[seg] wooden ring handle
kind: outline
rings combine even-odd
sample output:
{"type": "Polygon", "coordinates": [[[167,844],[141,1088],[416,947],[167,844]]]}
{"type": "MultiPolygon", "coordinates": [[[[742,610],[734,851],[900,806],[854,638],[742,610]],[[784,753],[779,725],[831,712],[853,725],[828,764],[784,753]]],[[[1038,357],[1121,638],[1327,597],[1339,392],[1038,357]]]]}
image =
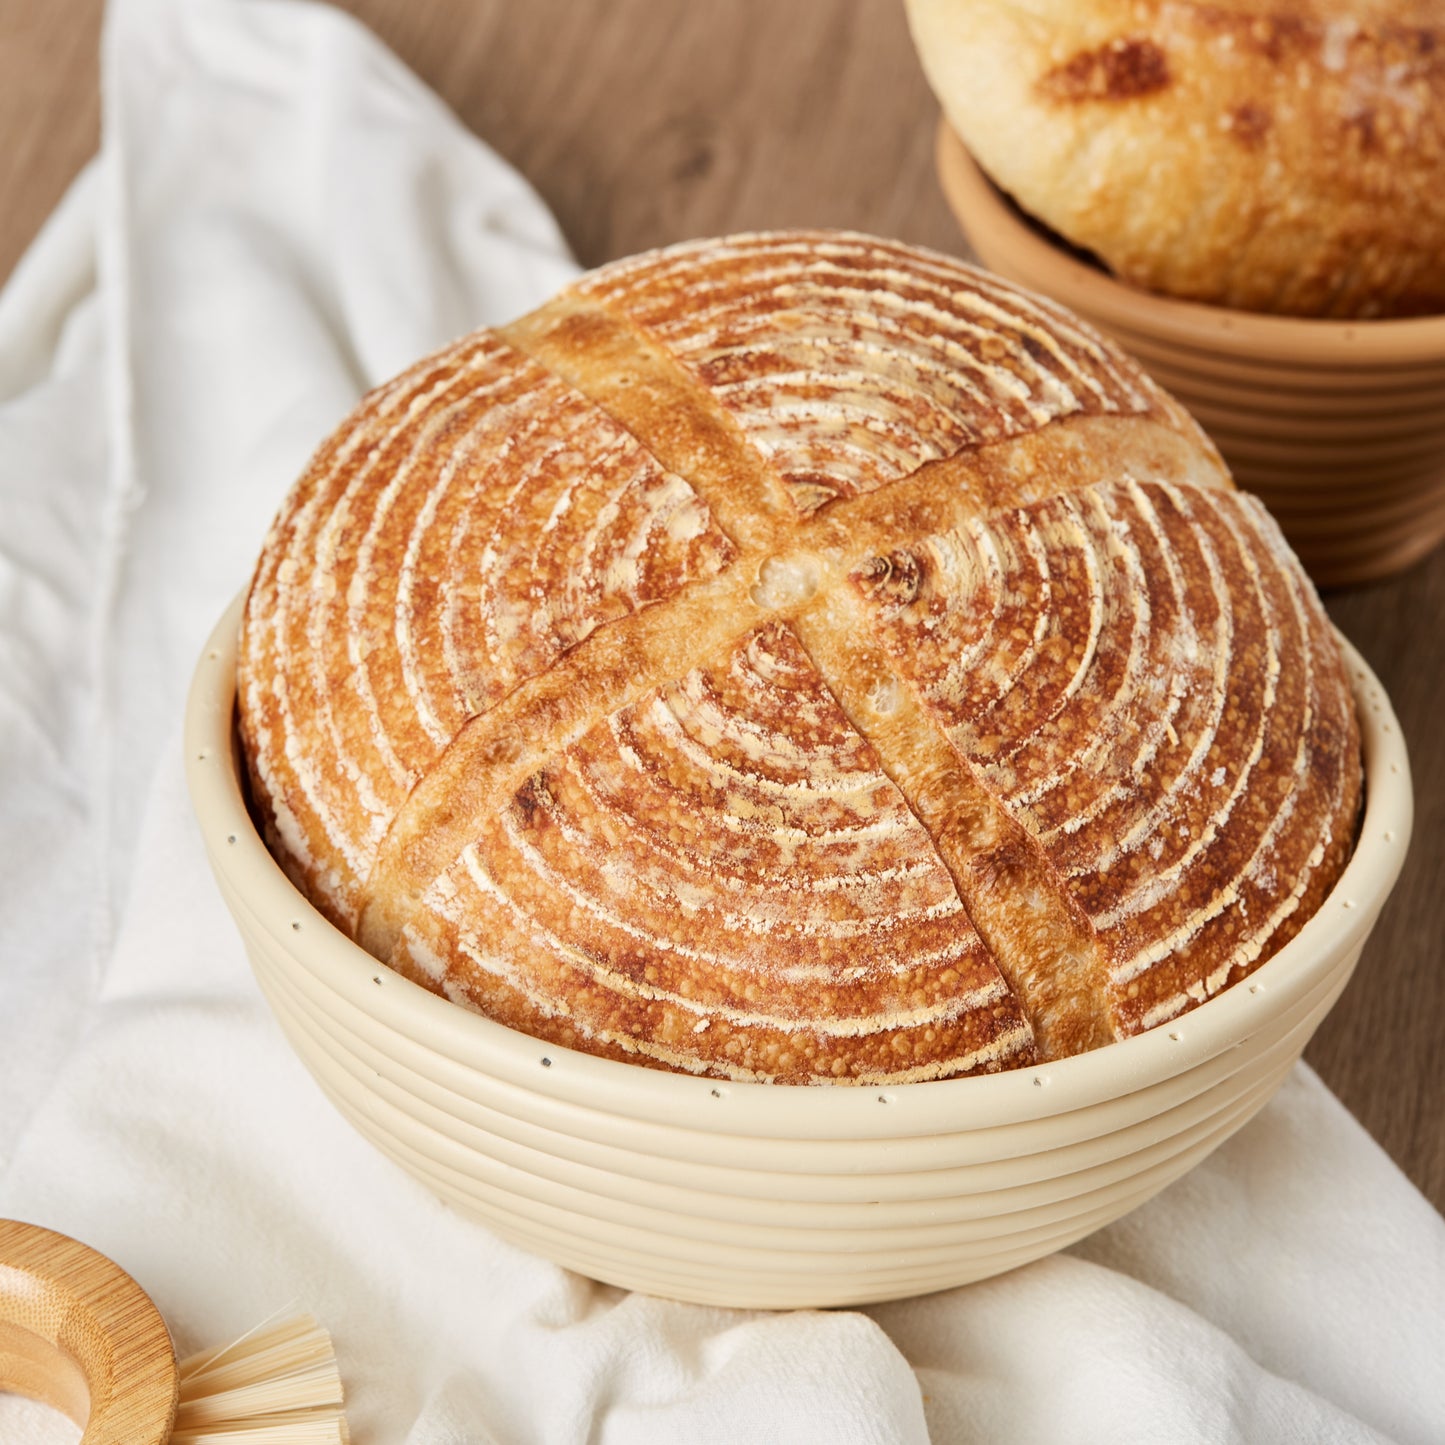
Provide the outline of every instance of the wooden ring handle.
{"type": "Polygon", "coordinates": [[[68,1237],[31,1224],[0,1219],[0,1387],[52,1405],[84,1428],[81,1445],[164,1445],[170,1435],[178,1398],[178,1371],[169,1332],[154,1304],[134,1280],[104,1255],[68,1237]]]}

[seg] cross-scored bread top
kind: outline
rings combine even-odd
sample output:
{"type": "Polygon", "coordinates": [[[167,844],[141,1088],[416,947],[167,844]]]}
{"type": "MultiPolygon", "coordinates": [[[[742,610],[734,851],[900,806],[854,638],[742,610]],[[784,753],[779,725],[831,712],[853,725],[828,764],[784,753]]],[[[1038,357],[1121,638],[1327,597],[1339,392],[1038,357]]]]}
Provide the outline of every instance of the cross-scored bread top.
{"type": "Polygon", "coordinates": [[[1062,310],[939,255],[850,234],[786,233],[690,244],[603,268],[513,326],[469,337],[371,394],[317,455],[269,534],[243,621],[238,712],[253,791],[270,846],[301,890],[376,955],[432,989],[549,1041],[668,1068],[789,1082],[914,1080],[1004,1068],[1084,1050],[1173,1017],[1242,976],[1299,929],[1344,867],[1360,796],[1358,738],[1345,675],[1320,604],[1262,507],[1237,493],[1195,424],[1120,353],[1062,310]]]}

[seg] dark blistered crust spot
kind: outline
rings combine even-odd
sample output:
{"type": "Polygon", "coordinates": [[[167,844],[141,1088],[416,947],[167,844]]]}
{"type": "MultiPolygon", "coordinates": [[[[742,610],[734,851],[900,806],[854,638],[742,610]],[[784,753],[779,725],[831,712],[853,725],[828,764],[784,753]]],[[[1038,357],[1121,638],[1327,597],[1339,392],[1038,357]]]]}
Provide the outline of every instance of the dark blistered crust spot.
{"type": "Polygon", "coordinates": [[[530,827],[540,825],[552,801],[547,786],[545,775],[538,773],[529,778],[515,794],[513,804],[524,825],[530,827]]]}
{"type": "Polygon", "coordinates": [[[885,556],[881,555],[870,559],[855,575],[853,580],[863,595],[876,602],[885,602],[897,607],[906,607],[917,599],[924,584],[926,560],[910,549],[900,548],[885,556]]]}
{"type": "Polygon", "coordinates": [[[1381,143],[1376,108],[1370,105],[1363,105],[1345,117],[1344,124],[1346,132],[1352,139],[1360,152],[1366,154],[1378,152],[1381,148],[1381,143]]]}
{"type": "Polygon", "coordinates": [[[1226,129],[1231,138],[1248,148],[1255,148],[1263,142],[1272,124],[1272,114],[1266,106],[1248,102],[1231,109],[1226,116],[1226,129]]]}
{"type": "Polygon", "coordinates": [[[1158,44],[1146,38],[1120,37],[1102,46],[1077,53],[1045,73],[1037,83],[1038,92],[1048,100],[1067,103],[1130,100],[1162,91],[1170,85],[1171,74],[1166,53],[1158,44]]]}

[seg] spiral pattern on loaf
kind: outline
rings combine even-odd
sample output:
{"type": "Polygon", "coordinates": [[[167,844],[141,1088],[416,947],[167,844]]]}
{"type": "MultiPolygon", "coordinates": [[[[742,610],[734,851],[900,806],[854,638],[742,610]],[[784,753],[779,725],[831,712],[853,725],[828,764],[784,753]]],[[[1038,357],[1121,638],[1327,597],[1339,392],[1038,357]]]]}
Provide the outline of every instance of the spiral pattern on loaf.
{"type": "Polygon", "coordinates": [[[477,333],[372,393],[314,459],[268,536],[243,622],[239,713],[253,791],[272,851],[317,906],[399,971],[464,1005],[551,1042],[670,1069],[775,1082],[901,1082],[1013,1067],[1139,1031],[1202,1001],[1276,950],[1307,919],[1344,864],[1359,796],[1358,744],[1344,675],[1320,605],[1262,508],[1235,493],[1199,430],[1118,351],[1058,309],[948,259],[857,236],[791,232],[692,244],[604,268],[502,333],[477,333]]]}
{"type": "Polygon", "coordinates": [[[547,1018],[546,1037],[679,1068],[785,1080],[853,1075],[898,1081],[977,1069],[1028,1050],[1031,1032],[976,935],[927,836],[783,624],[772,623],[741,639],[721,667],[697,669],[603,722],[523,786],[438,885],[404,939],[402,967],[508,1023],[547,1018]]]}
{"type": "Polygon", "coordinates": [[[578,290],[624,311],[652,334],[732,412],[748,439],[777,470],[799,512],[810,513],[834,498],[872,491],[905,476],[926,462],[1027,433],[1074,413],[1140,412],[1149,402],[1138,375],[1114,365],[1097,337],[1062,309],[977,273],[960,289],[956,264],[877,241],[801,236],[792,241],[763,237],[682,250],[662,264],[650,256],[606,268],[578,290]]]}
{"type": "Polygon", "coordinates": [[[665,471],[625,432],[552,377],[496,339],[485,335],[466,342],[368,397],[348,434],[317,456],[295,506],[281,516],[268,541],[252,594],[269,598],[264,616],[252,608],[246,716],[274,718],[282,746],[252,753],[268,794],[297,800],[275,811],[287,853],[336,918],[348,922],[380,841],[411,787],[466,720],[547,667],[598,626],[715,572],[734,552],[686,481],[665,471]],[[323,730],[335,764],[291,745],[298,710],[323,730]],[[270,663],[269,696],[256,685],[270,663]]]}
{"type": "Polygon", "coordinates": [[[1343,863],[1349,844],[1352,720],[1318,601],[1287,562],[1276,528],[1257,501],[1237,494],[1132,481],[1073,492],[1029,508],[980,518],[966,530],[935,537],[860,571],[856,583],[881,603],[880,624],[897,666],[938,713],[954,745],[1027,827],[1088,914],[1107,951],[1114,1010],[1121,1033],[1156,1025],[1211,995],[1292,936],[1343,863]]]}

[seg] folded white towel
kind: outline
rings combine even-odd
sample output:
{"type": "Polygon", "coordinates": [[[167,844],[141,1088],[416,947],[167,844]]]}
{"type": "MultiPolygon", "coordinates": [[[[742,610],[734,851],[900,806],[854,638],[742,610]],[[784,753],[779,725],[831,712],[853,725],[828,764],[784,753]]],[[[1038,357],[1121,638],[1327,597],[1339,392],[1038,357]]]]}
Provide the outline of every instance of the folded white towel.
{"type": "Polygon", "coordinates": [[[0,298],[0,1167],[0,1212],[66,1230],[116,1258],[151,1291],[183,1349],[220,1341],[285,1307],[312,1309],[335,1334],[357,1439],[380,1442],[703,1441],[1438,1441],[1445,1438],[1445,1225],[1307,1069],[1299,1068],[1260,1119],[1156,1201],[1065,1254],[981,1285],[863,1311],[766,1315],[673,1304],[596,1285],[502,1243],[447,1209],[355,1135],[318,1093],[268,1016],[208,873],[181,780],[177,727],[190,667],[212,622],[245,579],[271,514],[312,448],[363,390],[464,330],[523,312],[575,271],[541,202],[359,27],[333,12],[284,0],[113,0],[106,37],[104,146],[0,298]]]}

